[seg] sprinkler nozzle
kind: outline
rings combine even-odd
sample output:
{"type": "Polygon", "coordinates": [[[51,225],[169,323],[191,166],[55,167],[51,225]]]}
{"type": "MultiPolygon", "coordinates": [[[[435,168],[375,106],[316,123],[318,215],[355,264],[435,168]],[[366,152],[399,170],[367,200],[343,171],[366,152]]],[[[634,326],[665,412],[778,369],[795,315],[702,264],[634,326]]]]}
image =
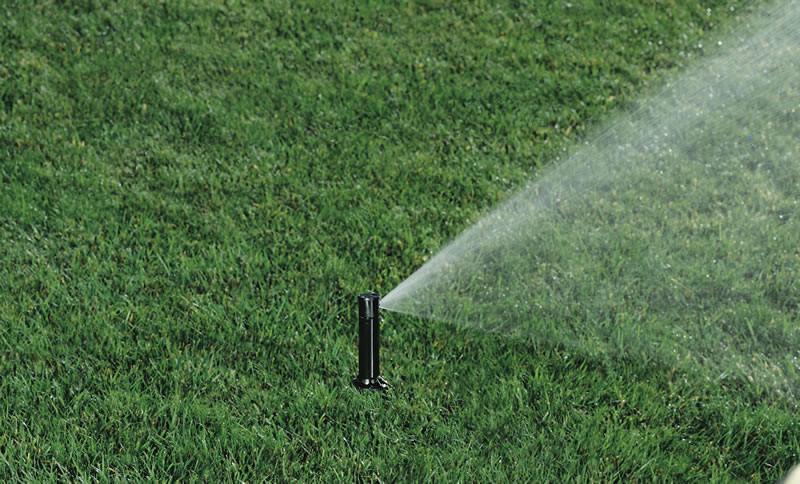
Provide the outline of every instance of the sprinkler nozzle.
{"type": "Polygon", "coordinates": [[[385,391],[388,387],[387,382],[380,376],[379,363],[379,333],[380,313],[379,304],[380,296],[376,293],[366,293],[358,296],[359,319],[358,327],[359,367],[359,375],[352,380],[353,385],[359,390],[385,391]]]}

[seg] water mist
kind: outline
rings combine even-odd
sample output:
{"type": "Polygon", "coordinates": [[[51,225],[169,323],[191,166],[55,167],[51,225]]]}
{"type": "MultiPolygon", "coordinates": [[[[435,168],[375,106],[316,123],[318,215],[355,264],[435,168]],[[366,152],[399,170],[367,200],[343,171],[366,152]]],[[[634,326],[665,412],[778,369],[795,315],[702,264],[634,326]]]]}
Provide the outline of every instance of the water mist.
{"type": "Polygon", "coordinates": [[[616,355],[644,354],[701,369],[714,378],[753,382],[766,390],[793,397],[800,388],[800,323],[797,317],[800,299],[800,98],[800,6],[795,1],[751,21],[748,33],[726,39],[715,55],[705,57],[628,112],[622,114],[571,151],[571,155],[462,234],[381,300],[381,308],[574,347],[586,352],[616,355]]]}

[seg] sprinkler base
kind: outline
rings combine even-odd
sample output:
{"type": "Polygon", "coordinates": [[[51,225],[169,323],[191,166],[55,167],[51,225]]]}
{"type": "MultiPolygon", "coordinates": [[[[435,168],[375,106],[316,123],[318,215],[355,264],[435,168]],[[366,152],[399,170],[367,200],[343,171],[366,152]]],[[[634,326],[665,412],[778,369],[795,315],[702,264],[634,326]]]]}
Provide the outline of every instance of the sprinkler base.
{"type": "Polygon", "coordinates": [[[356,377],[352,379],[352,384],[360,391],[366,390],[375,391],[384,391],[389,388],[388,383],[380,375],[376,378],[363,380],[356,377]]]}

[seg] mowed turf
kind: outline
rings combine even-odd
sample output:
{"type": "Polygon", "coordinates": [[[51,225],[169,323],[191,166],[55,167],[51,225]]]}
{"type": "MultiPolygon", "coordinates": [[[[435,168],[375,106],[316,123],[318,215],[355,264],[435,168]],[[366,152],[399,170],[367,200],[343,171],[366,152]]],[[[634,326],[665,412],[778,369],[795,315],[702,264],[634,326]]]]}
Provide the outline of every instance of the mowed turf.
{"type": "Polygon", "coordinates": [[[0,5],[0,479],[194,480],[454,480],[488,482],[511,480],[776,480],[798,460],[797,408],[753,392],[723,386],[653,360],[598,359],[539,342],[459,329],[447,324],[387,313],[383,327],[382,369],[393,388],[387,394],[359,394],[348,383],[357,370],[355,295],[372,289],[386,294],[448,241],[541,169],[558,162],[561,150],[670,73],[706,53],[716,36],[743,23],[750,6],[733,1],[609,2],[411,2],[63,1],[9,2],[0,5]]]}

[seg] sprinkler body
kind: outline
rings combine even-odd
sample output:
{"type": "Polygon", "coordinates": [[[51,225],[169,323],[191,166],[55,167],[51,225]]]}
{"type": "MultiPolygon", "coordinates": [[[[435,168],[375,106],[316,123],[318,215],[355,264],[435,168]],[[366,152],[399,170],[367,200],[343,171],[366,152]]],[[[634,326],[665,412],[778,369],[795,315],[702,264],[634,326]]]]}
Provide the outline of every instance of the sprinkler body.
{"type": "Polygon", "coordinates": [[[359,319],[358,327],[359,343],[359,372],[357,377],[353,378],[352,383],[357,389],[362,390],[385,391],[389,386],[380,375],[379,362],[379,333],[380,315],[379,304],[380,296],[376,293],[366,293],[358,296],[359,319]]]}

